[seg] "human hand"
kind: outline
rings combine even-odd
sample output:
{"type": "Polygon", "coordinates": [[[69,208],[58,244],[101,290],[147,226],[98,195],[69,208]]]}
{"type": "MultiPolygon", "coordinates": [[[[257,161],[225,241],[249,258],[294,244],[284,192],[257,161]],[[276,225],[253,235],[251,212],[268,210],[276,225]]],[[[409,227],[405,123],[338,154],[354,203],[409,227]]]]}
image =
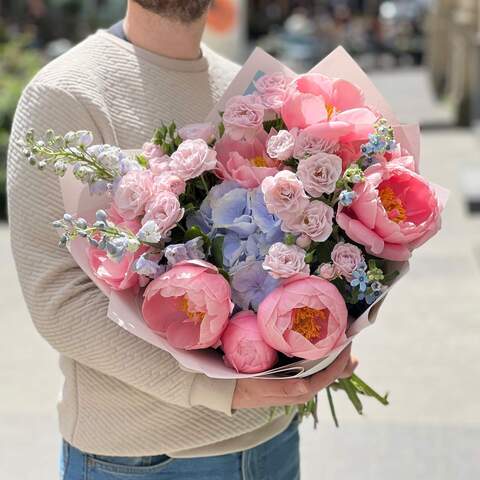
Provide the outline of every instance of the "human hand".
{"type": "Polygon", "coordinates": [[[232,408],[235,409],[282,406],[303,404],[309,401],[321,390],[327,387],[339,378],[348,378],[351,376],[358,365],[358,360],[351,355],[351,346],[350,344],[328,368],[314,375],[305,379],[291,379],[279,380],[257,379],[241,379],[237,381],[232,403],[232,408]]]}

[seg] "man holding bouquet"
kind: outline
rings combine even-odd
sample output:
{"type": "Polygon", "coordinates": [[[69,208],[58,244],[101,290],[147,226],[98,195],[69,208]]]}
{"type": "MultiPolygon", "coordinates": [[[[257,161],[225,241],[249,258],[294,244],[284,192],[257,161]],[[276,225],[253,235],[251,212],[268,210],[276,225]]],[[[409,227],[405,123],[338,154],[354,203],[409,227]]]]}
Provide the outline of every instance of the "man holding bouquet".
{"type": "Polygon", "coordinates": [[[94,133],[96,143],[117,145],[125,149],[137,148],[164,121],[174,120],[180,125],[201,121],[213,107],[237,72],[238,67],[200,44],[210,0],[129,0],[125,20],[108,31],[99,31],[42,70],[24,91],[15,118],[8,161],[8,186],[12,244],[23,292],[38,332],[59,352],[65,381],[59,406],[60,428],[64,440],[62,477],[66,480],[134,478],[223,479],[263,479],[275,472],[275,479],[292,480],[299,477],[298,432],[296,419],[279,408],[271,419],[270,407],[302,404],[340,377],[349,377],[356,365],[348,349],[326,370],[306,380],[215,380],[202,375],[185,372],[169,354],[128,333],[107,318],[108,300],[86,276],[68,253],[57,248],[51,220],[62,216],[63,203],[58,182],[53,174],[38,176],[27,165],[17,142],[31,126],[39,133],[51,128],[61,135],[70,130],[88,130],[94,133]]]}

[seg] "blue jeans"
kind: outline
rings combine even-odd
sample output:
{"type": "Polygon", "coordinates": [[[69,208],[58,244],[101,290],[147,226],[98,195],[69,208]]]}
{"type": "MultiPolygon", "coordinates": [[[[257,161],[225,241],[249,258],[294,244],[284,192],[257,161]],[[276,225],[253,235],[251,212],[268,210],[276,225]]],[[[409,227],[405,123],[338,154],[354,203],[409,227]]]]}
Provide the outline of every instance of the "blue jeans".
{"type": "Polygon", "coordinates": [[[210,457],[179,459],[171,458],[165,455],[146,457],[113,457],[85,454],[64,441],[61,463],[61,480],[213,480],[300,480],[299,449],[298,420],[294,419],[286,431],[269,441],[257,447],[238,453],[210,457]]]}

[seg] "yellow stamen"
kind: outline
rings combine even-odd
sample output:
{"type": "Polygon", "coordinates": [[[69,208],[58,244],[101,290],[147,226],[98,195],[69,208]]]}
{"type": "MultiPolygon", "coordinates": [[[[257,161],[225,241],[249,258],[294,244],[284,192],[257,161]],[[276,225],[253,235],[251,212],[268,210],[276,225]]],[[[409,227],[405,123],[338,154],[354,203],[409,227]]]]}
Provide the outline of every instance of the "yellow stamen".
{"type": "Polygon", "coordinates": [[[329,313],[328,309],[317,310],[309,307],[303,307],[292,310],[292,329],[303,336],[310,341],[320,337],[322,333],[322,324],[319,322],[324,322],[328,319],[329,313]]]}
{"type": "Polygon", "coordinates": [[[180,303],[180,307],[183,312],[187,315],[187,317],[195,323],[200,322],[202,322],[206,314],[205,312],[192,311],[190,308],[188,297],[185,295],[181,298],[180,303]]]}
{"type": "Polygon", "coordinates": [[[268,166],[266,160],[263,156],[257,156],[251,159],[250,158],[250,162],[253,166],[258,167],[266,167],[268,166]]]}
{"type": "Polygon", "coordinates": [[[333,116],[336,111],[334,106],[330,104],[326,104],[325,106],[327,113],[328,120],[330,120],[333,116]]]}
{"type": "Polygon", "coordinates": [[[395,194],[391,187],[386,187],[379,190],[379,196],[382,203],[385,209],[390,220],[396,223],[401,223],[407,219],[407,215],[406,210],[402,202],[395,194]]]}

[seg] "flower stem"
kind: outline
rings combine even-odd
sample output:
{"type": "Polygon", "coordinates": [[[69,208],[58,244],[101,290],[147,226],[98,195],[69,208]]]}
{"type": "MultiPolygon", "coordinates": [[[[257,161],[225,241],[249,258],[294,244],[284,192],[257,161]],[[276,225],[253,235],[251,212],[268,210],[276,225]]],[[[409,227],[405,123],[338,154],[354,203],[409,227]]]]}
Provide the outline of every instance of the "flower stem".
{"type": "Polygon", "coordinates": [[[329,405],[333,420],[336,427],[339,428],[339,424],[332,396],[330,387],[327,387],[326,391],[329,405]]]}

